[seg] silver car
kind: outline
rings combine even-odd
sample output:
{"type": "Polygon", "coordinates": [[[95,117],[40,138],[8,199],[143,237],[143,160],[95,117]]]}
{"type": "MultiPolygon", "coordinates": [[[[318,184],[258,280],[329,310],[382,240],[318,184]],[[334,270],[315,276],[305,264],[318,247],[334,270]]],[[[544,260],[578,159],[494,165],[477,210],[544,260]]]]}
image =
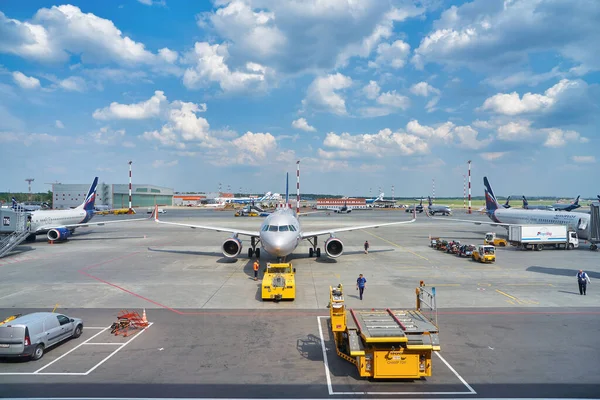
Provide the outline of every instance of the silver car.
{"type": "Polygon", "coordinates": [[[39,312],[22,316],[0,325],[0,357],[17,357],[28,356],[35,360],[39,360],[43,355],[46,349],[58,344],[69,338],[77,338],[82,335],[83,325],[83,320],[76,318],[71,318],[62,314],[47,312],[39,312]]]}

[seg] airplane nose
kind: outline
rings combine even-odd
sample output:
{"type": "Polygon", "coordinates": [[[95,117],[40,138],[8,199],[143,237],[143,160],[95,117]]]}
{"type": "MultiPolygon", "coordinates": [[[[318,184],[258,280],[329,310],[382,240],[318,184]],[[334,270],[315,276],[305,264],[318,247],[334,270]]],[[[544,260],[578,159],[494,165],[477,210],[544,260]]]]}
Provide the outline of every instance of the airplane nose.
{"type": "Polygon", "coordinates": [[[294,247],[292,241],[287,238],[283,237],[277,237],[270,240],[266,241],[263,245],[268,253],[274,256],[279,257],[284,257],[288,255],[293,251],[294,247]]]}

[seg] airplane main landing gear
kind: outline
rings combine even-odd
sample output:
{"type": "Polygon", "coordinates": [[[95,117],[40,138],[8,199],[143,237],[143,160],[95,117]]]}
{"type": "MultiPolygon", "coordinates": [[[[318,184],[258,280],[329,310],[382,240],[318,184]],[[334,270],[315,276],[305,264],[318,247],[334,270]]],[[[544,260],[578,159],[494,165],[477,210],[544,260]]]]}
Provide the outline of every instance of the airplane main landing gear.
{"type": "Polygon", "coordinates": [[[311,238],[307,238],[312,247],[309,248],[309,257],[311,257],[311,258],[316,254],[317,259],[321,256],[321,250],[317,245],[317,238],[316,236],[311,238]]]}
{"type": "Polygon", "coordinates": [[[248,250],[248,257],[251,258],[254,254],[258,260],[260,257],[260,247],[258,247],[260,240],[257,241],[255,237],[251,237],[251,246],[248,250]]]}

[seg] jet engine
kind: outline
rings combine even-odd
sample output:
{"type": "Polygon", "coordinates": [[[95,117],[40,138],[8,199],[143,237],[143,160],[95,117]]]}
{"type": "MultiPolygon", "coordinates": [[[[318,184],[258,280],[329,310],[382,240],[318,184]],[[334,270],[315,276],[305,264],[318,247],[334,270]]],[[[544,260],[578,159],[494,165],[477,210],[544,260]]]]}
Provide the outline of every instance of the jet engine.
{"type": "Polygon", "coordinates": [[[241,253],[242,249],[242,243],[237,237],[233,237],[226,240],[225,241],[222,246],[222,250],[225,257],[231,258],[235,258],[241,253]]]}
{"type": "Polygon", "coordinates": [[[65,228],[56,228],[49,230],[47,234],[47,237],[49,241],[65,241],[70,236],[71,232],[69,229],[65,228]]]}
{"type": "Polygon", "coordinates": [[[336,238],[332,237],[330,237],[325,243],[325,251],[326,253],[329,257],[336,258],[343,254],[343,245],[342,241],[336,238]]]}

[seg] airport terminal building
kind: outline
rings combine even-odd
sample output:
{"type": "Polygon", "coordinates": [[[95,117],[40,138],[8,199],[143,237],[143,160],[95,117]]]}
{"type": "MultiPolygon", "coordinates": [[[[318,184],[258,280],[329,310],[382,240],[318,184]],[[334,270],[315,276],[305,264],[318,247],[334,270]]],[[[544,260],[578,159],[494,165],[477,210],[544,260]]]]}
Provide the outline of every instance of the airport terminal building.
{"type": "MultiPolygon", "coordinates": [[[[173,204],[173,189],[151,185],[141,184],[132,184],[132,207],[148,207],[156,205],[169,206],[173,204]]],[[[91,184],[53,184],[53,202],[52,207],[55,209],[67,209],[75,207],[82,204],[91,184]]],[[[99,183],[97,187],[95,205],[106,206],[111,209],[116,208],[127,208],[129,204],[129,184],[115,184],[99,183]]]]}

